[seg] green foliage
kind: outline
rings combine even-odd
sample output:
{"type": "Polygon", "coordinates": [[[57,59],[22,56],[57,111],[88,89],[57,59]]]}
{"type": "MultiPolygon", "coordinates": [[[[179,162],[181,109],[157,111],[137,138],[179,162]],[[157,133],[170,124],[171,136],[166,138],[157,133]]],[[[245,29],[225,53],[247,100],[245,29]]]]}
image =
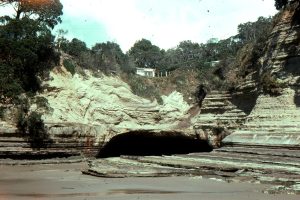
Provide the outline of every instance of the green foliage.
{"type": "Polygon", "coordinates": [[[5,111],[5,107],[0,106],[0,119],[3,119],[4,117],[5,111]]]}
{"type": "Polygon", "coordinates": [[[288,4],[288,0],[275,0],[275,6],[277,10],[279,10],[288,4]]]}
{"type": "Polygon", "coordinates": [[[136,66],[142,68],[157,68],[160,60],[162,59],[162,53],[159,47],[156,46],[152,44],[149,40],[143,39],[141,40],[136,42],[132,48],[128,51],[128,55],[133,58],[134,61],[136,66]]]}
{"type": "Polygon", "coordinates": [[[44,97],[37,96],[36,98],[35,96],[35,102],[38,108],[42,109],[46,111],[51,111],[52,109],[49,104],[48,100],[44,97]]]}
{"type": "Polygon", "coordinates": [[[125,62],[122,66],[121,64],[121,69],[124,73],[129,74],[135,74],[136,72],[136,70],[134,62],[132,57],[128,57],[126,54],[125,57],[126,55],[125,62]]]}
{"type": "Polygon", "coordinates": [[[197,71],[198,74],[197,77],[201,85],[202,85],[205,87],[207,91],[216,90],[226,90],[230,88],[232,86],[221,77],[216,73],[220,68],[214,67],[205,67],[207,68],[202,68],[197,71]]]}
{"type": "Polygon", "coordinates": [[[243,23],[238,25],[238,39],[240,39],[243,44],[251,42],[264,42],[268,36],[271,30],[272,26],[272,17],[264,18],[266,17],[259,17],[257,21],[253,22],[249,22],[243,23]]]}
{"type": "Polygon", "coordinates": [[[0,89],[0,93],[9,98],[13,98],[25,91],[34,93],[40,89],[40,78],[45,76],[46,73],[53,65],[58,63],[59,57],[54,48],[54,38],[51,34],[51,31],[44,25],[37,21],[25,17],[21,19],[15,19],[7,18],[6,24],[0,26],[0,80],[1,84],[0,89]]]}
{"type": "Polygon", "coordinates": [[[51,141],[44,124],[43,120],[41,119],[41,115],[35,112],[32,112],[28,117],[28,140],[30,143],[32,148],[35,149],[46,148],[51,141]]]}
{"type": "Polygon", "coordinates": [[[129,75],[127,78],[127,82],[130,86],[132,90],[132,92],[136,95],[152,100],[156,99],[159,104],[162,104],[163,102],[163,101],[159,93],[159,90],[154,85],[149,82],[147,78],[139,76],[133,75],[129,75]]]}
{"type": "Polygon", "coordinates": [[[260,85],[264,93],[269,94],[273,96],[277,96],[281,94],[282,94],[283,89],[286,85],[282,83],[280,83],[277,79],[272,76],[270,72],[265,72],[262,76],[260,81],[260,85]]]}
{"type": "Polygon", "coordinates": [[[17,81],[14,77],[13,70],[12,72],[11,68],[4,64],[0,65],[0,94],[2,94],[1,98],[0,96],[0,101],[3,102],[8,98],[8,99],[15,100],[18,96],[18,95],[24,91],[21,83],[17,78],[17,81]]]}
{"type": "Polygon", "coordinates": [[[61,20],[60,16],[63,14],[62,9],[63,7],[59,0],[30,0],[32,1],[24,0],[0,0],[0,5],[11,4],[14,8],[15,12],[14,16],[17,20],[30,17],[41,24],[46,26],[52,29],[54,28],[54,26],[61,22],[61,20]]]}
{"type": "Polygon", "coordinates": [[[120,47],[117,43],[111,42],[101,43],[97,43],[90,49],[87,48],[85,43],[76,38],[75,38],[70,42],[64,38],[60,38],[59,41],[60,46],[63,51],[73,56],[76,61],[80,66],[84,68],[96,70],[100,70],[104,73],[108,75],[118,73],[120,70],[129,72],[132,71],[132,67],[129,66],[129,60],[127,56],[122,51],[120,47]]]}
{"type": "Polygon", "coordinates": [[[61,47],[63,51],[73,56],[78,57],[84,52],[85,52],[89,49],[86,46],[85,42],[82,41],[76,38],[72,39],[70,43],[68,40],[62,40],[61,47]]]}
{"type": "Polygon", "coordinates": [[[64,67],[68,70],[67,71],[71,73],[72,75],[72,77],[75,73],[75,67],[74,63],[70,60],[68,59],[64,59],[63,62],[64,67]]]}
{"type": "Polygon", "coordinates": [[[183,41],[178,45],[176,49],[169,51],[165,52],[168,58],[171,62],[167,63],[169,62],[164,63],[165,66],[172,66],[171,68],[175,69],[178,68],[192,68],[200,66],[202,64],[204,55],[203,46],[198,44],[199,43],[194,43],[188,40],[189,41],[183,41]]]}
{"type": "MultiPolygon", "coordinates": [[[[17,127],[19,131],[27,140],[30,144],[33,149],[35,149],[46,148],[48,144],[52,143],[46,129],[43,121],[40,114],[36,112],[33,112],[29,113],[29,102],[27,98],[23,98],[21,99],[20,100],[20,106],[17,117],[17,127]]],[[[36,100],[43,103],[45,103],[44,99],[39,98],[41,99],[36,100]]]]}
{"type": "Polygon", "coordinates": [[[127,64],[127,58],[125,54],[122,51],[119,45],[113,42],[108,42],[104,43],[98,43],[93,46],[91,52],[92,50],[92,55],[94,59],[94,68],[99,69],[108,75],[110,72],[115,73],[123,66],[127,64]]]}
{"type": "Polygon", "coordinates": [[[27,120],[27,116],[29,111],[30,104],[29,106],[29,100],[26,98],[18,98],[19,102],[18,103],[20,107],[17,115],[17,127],[20,133],[24,135],[26,135],[27,131],[28,124],[27,120]]]}

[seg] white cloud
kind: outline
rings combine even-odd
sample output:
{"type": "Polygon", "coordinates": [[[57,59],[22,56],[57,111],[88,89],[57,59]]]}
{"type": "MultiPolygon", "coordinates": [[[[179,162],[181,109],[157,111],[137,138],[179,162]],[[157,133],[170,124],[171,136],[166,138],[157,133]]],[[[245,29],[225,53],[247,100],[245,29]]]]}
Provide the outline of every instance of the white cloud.
{"type": "MultiPolygon", "coordinates": [[[[110,38],[108,39],[117,41],[125,51],[132,46],[136,40],[143,38],[149,39],[155,44],[163,48],[168,48],[176,46],[180,41],[187,40],[191,40],[197,42],[206,42],[210,37],[225,38],[236,34],[237,25],[242,22],[255,21],[260,16],[268,16],[276,13],[273,0],[207,0],[104,0],[100,1],[88,0],[82,4],[72,5],[73,7],[70,14],[87,16],[99,20],[103,23],[110,38]]],[[[71,2],[71,0],[64,0],[63,2],[71,2]]]]}
{"type": "Polygon", "coordinates": [[[65,0],[61,0],[64,6],[64,15],[68,20],[59,27],[69,30],[70,35],[76,36],[83,40],[88,40],[89,43],[102,42],[109,40],[117,42],[125,52],[138,40],[142,38],[150,39],[156,45],[162,48],[168,48],[175,47],[180,41],[187,40],[191,40],[195,42],[205,42],[210,38],[214,37],[222,39],[236,34],[238,24],[249,21],[254,21],[260,16],[269,16],[275,14],[274,0],[87,0],[83,1],[65,0]],[[70,25],[70,19],[76,20],[81,19],[75,23],[83,25],[70,25]],[[84,21],[91,22],[84,24],[84,21]],[[78,29],[82,26],[82,30],[78,29]],[[104,34],[99,33],[104,32],[104,34]]]}

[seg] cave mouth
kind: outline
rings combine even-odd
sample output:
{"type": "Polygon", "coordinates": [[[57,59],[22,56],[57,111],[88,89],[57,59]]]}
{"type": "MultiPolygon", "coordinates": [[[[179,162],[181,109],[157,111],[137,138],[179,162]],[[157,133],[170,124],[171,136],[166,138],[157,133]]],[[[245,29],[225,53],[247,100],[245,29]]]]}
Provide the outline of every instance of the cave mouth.
{"type": "Polygon", "coordinates": [[[179,154],[185,154],[199,152],[208,152],[212,151],[212,147],[208,143],[207,141],[196,139],[182,135],[181,133],[173,134],[175,133],[162,133],[136,132],[130,132],[115,136],[100,150],[97,156],[98,158],[117,157],[123,155],[146,156],[157,156],[179,154]]]}

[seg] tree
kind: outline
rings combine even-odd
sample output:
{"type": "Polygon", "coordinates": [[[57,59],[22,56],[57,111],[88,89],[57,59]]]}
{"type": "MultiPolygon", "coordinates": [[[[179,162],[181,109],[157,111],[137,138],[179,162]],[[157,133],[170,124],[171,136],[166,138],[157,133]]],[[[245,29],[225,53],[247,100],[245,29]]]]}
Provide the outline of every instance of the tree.
{"type": "Polygon", "coordinates": [[[159,47],[156,46],[151,43],[151,41],[144,39],[137,41],[134,45],[128,52],[127,54],[134,59],[135,64],[137,67],[146,68],[158,68],[159,62],[162,58],[162,53],[159,47]]]}
{"type": "Polygon", "coordinates": [[[0,6],[4,6],[10,3],[14,2],[14,0],[0,0],[0,6]]]}
{"type": "Polygon", "coordinates": [[[92,48],[92,52],[95,59],[95,67],[99,68],[105,72],[111,72],[111,71],[115,72],[119,70],[121,66],[125,65],[127,59],[120,47],[117,43],[111,42],[107,42],[105,43],[99,43],[95,44],[92,48]]]}
{"type": "Polygon", "coordinates": [[[277,10],[279,10],[288,4],[288,0],[275,0],[275,6],[277,10]]]}
{"type": "Polygon", "coordinates": [[[7,16],[0,16],[0,82],[3,83],[0,87],[0,94],[13,100],[16,97],[22,92],[30,92],[34,93],[40,89],[40,79],[46,75],[51,67],[58,63],[59,58],[57,53],[54,48],[54,37],[51,33],[51,28],[60,20],[59,15],[62,14],[62,5],[57,11],[57,5],[61,3],[57,0],[43,0],[39,1],[35,0],[29,1],[22,0],[18,1],[14,0],[0,0],[1,6],[8,4],[12,4],[17,14],[13,17],[7,16]]]}
{"type": "Polygon", "coordinates": [[[234,36],[223,40],[220,40],[217,44],[218,51],[217,60],[232,59],[234,59],[238,51],[242,46],[240,41],[234,36]]]}
{"type": "Polygon", "coordinates": [[[66,40],[66,38],[64,37],[68,32],[67,30],[59,29],[57,32],[56,42],[57,44],[57,48],[60,49],[61,49],[61,44],[65,42],[66,40]]]}
{"type": "Polygon", "coordinates": [[[179,64],[180,62],[182,66],[180,67],[195,67],[199,66],[199,65],[202,60],[203,54],[203,49],[198,43],[194,43],[189,40],[185,41],[183,41],[179,43],[176,50],[178,55],[177,55],[180,59],[179,64]]]}
{"type": "Polygon", "coordinates": [[[249,22],[243,23],[238,25],[238,37],[241,41],[242,43],[255,42],[261,40],[265,40],[267,36],[268,38],[268,33],[270,32],[272,25],[272,17],[264,18],[266,17],[259,17],[257,21],[255,22],[249,22]]]}
{"type": "Polygon", "coordinates": [[[61,22],[61,18],[59,17],[63,14],[62,10],[63,6],[60,2],[60,0],[0,0],[0,6],[3,6],[7,4],[11,4],[13,7],[15,11],[14,19],[30,18],[34,20],[44,24],[50,28],[53,29],[55,25],[56,25],[61,22]]]}
{"type": "Polygon", "coordinates": [[[82,53],[88,50],[88,49],[85,42],[82,41],[76,38],[73,38],[71,42],[67,42],[67,43],[62,45],[62,50],[63,50],[67,53],[73,56],[79,57],[81,54],[82,53]]]}
{"type": "MultiPolygon", "coordinates": [[[[0,26],[0,63],[7,68],[6,70],[10,72],[10,76],[18,83],[20,83],[20,87],[27,91],[35,92],[40,89],[40,77],[43,77],[44,73],[50,69],[55,62],[58,62],[58,56],[54,49],[54,38],[51,34],[50,30],[44,26],[40,26],[39,23],[31,19],[26,18],[18,20],[14,19],[9,21],[9,23],[4,26],[0,26]]],[[[7,74],[1,74],[2,78],[6,78],[7,74]]]]}

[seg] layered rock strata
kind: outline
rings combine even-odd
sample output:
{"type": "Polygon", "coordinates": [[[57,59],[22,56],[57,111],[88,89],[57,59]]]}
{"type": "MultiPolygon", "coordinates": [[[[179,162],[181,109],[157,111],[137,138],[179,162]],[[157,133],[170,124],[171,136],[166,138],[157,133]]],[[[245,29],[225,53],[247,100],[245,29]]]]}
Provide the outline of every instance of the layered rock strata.
{"type": "Polygon", "coordinates": [[[247,148],[245,147],[233,147],[228,148],[221,148],[210,153],[196,153],[185,155],[161,156],[149,156],[145,157],[135,156],[126,156],[94,160],[90,162],[90,167],[82,173],[104,177],[145,177],[168,176],[181,175],[217,179],[226,181],[263,183],[272,185],[264,192],[273,193],[283,193],[300,194],[300,189],[299,185],[300,179],[300,155],[298,150],[279,149],[247,148]]]}
{"type": "Polygon", "coordinates": [[[277,97],[272,97],[268,95],[260,95],[257,100],[257,103],[253,110],[249,116],[247,116],[246,122],[241,129],[236,131],[232,134],[224,139],[223,142],[226,145],[240,145],[255,146],[257,145],[267,147],[284,147],[300,149],[300,107],[297,107],[294,102],[294,98],[295,92],[291,89],[285,89],[283,94],[277,97]]]}
{"type": "Polygon", "coordinates": [[[222,139],[233,132],[235,130],[241,127],[241,126],[245,121],[246,113],[240,109],[232,103],[233,99],[232,95],[228,92],[212,91],[204,100],[202,105],[200,114],[193,118],[193,127],[197,135],[204,140],[208,140],[213,147],[220,147],[222,139]]]}
{"type": "Polygon", "coordinates": [[[268,77],[270,77],[262,81],[269,81],[265,84],[273,85],[273,90],[277,91],[277,94],[270,95],[264,94],[259,95],[255,105],[249,116],[247,117],[246,122],[242,128],[228,137],[223,141],[225,145],[256,145],[268,147],[286,147],[299,149],[300,145],[300,109],[299,105],[300,75],[300,27],[299,18],[300,1],[291,1],[290,5],[280,12],[276,19],[277,23],[274,27],[268,41],[265,49],[265,53],[260,59],[261,67],[258,75],[268,77]]]}
{"type": "Polygon", "coordinates": [[[260,58],[261,68],[260,75],[263,75],[265,73],[270,73],[273,77],[277,78],[279,82],[288,84],[290,87],[295,86],[299,88],[299,84],[300,70],[299,66],[300,64],[300,24],[299,20],[300,6],[300,1],[294,1],[287,6],[284,10],[280,12],[276,19],[276,23],[267,42],[264,55],[260,58]]]}
{"type": "MultiPolygon", "coordinates": [[[[179,93],[175,91],[167,96],[163,96],[163,105],[159,105],[156,101],[151,101],[140,97],[133,94],[129,86],[118,77],[109,77],[102,75],[98,76],[94,75],[89,71],[85,71],[84,75],[80,74],[76,74],[73,76],[62,67],[58,67],[51,72],[49,81],[43,83],[45,90],[37,96],[46,98],[48,102],[48,109],[44,110],[34,103],[30,109],[41,113],[51,139],[53,142],[48,146],[48,150],[58,151],[66,149],[79,152],[83,152],[88,155],[96,155],[101,148],[115,136],[132,132],[139,133],[147,133],[151,135],[176,134],[193,138],[196,137],[192,128],[186,127],[182,128],[177,124],[182,120],[190,117],[189,111],[191,107],[183,100],[183,96],[179,93]]],[[[26,141],[18,134],[15,126],[10,136],[17,138],[20,144],[26,141]]],[[[5,146],[5,140],[0,145],[5,146]]],[[[17,151],[22,149],[14,149],[17,151]]]]}
{"type": "MultiPolygon", "coordinates": [[[[116,77],[108,77],[104,76],[97,78],[86,71],[86,75],[82,76],[77,74],[73,77],[59,73],[51,72],[52,80],[47,83],[48,90],[40,95],[47,99],[53,111],[44,115],[44,120],[48,127],[51,135],[71,135],[75,133],[78,135],[88,135],[92,137],[95,144],[99,145],[107,142],[116,135],[133,131],[140,131],[161,132],[174,131],[181,132],[177,128],[178,121],[183,118],[188,117],[187,111],[191,108],[183,99],[182,95],[176,91],[167,96],[162,96],[164,105],[158,105],[156,101],[152,102],[135,95],[131,91],[130,87],[125,83],[116,77]]],[[[188,131],[183,133],[189,135],[188,131]]]]}

